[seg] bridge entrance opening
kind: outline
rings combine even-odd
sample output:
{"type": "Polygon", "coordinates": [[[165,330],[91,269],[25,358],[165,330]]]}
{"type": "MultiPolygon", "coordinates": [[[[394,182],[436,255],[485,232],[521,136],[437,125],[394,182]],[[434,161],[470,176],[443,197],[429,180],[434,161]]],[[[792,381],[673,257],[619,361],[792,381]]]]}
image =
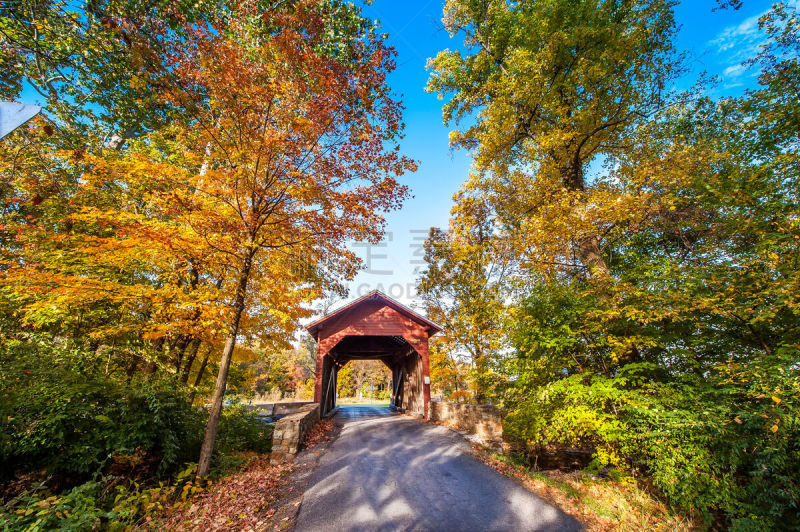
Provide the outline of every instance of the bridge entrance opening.
{"type": "Polygon", "coordinates": [[[390,405],[397,410],[429,418],[430,384],[428,338],[442,330],[439,326],[379,291],[375,291],[310,324],[307,329],[317,342],[316,378],[314,401],[320,403],[321,414],[326,415],[336,407],[337,376],[340,370],[351,360],[372,359],[379,360],[388,367],[392,374],[390,398],[390,405]]]}
{"type": "Polygon", "coordinates": [[[342,367],[337,375],[337,402],[342,406],[346,404],[369,404],[375,406],[388,406],[390,395],[392,391],[392,375],[387,365],[379,360],[371,359],[351,359],[346,365],[342,367]]]}

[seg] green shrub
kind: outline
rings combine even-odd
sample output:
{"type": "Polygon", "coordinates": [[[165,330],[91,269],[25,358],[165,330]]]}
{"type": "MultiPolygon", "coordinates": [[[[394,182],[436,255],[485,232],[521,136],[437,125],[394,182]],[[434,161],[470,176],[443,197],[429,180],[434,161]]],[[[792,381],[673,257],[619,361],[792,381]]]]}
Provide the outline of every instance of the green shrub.
{"type": "Polygon", "coordinates": [[[793,383],[726,384],[716,379],[685,378],[669,385],[653,385],[630,388],[630,377],[605,378],[576,375],[542,386],[527,400],[516,405],[504,419],[506,436],[521,443],[534,455],[541,446],[552,444],[594,448],[596,468],[611,466],[621,471],[646,473],[653,486],[675,507],[689,513],[698,513],[708,525],[721,520],[734,531],[800,529],[800,421],[798,415],[800,392],[793,383]]]}
{"type": "Polygon", "coordinates": [[[43,484],[38,484],[28,491],[0,506],[0,530],[61,530],[65,531],[114,530],[128,530],[142,522],[144,517],[157,515],[168,507],[190,504],[192,496],[202,490],[192,480],[197,465],[191,464],[176,475],[173,483],[161,482],[154,486],[146,486],[117,477],[107,476],[86,482],[62,493],[54,494],[43,484]]]}
{"type": "Polygon", "coordinates": [[[23,494],[5,506],[0,514],[0,527],[4,530],[68,530],[73,531],[94,530],[98,528],[101,522],[108,520],[109,511],[98,506],[98,501],[104,487],[99,482],[91,481],[80,485],[61,495],[52,495],[42,486],[23,494]]]}
{"type": "MultiPolygon", "coordinates": [[[[85,354],[66,345],[52,345],[30,341],[8,342],[0,347],[0,430],[0,481],[17,474],[44,471],[51,477],[0,506],[0,530],[66,530],[127,529],[137,524],[143,516],[157,514],[166,506],[183,501],[198,489],[191,481],[208,417],[206,409],[192,403],[190,392],[169,375],[128,381],[104,374],[104,366],[85,354]]],[[[269,452],[272,430],[241,404],[230,404],[223,409],[211,472],[220,476],[246,462],[236,454],[242,451],[269,452]]]]}
{"type": "Polygon", "coordinates": [[[219,432],[216,443],[217,451],[223,453],[232,453],[240,451],[252,451],[260,453],[265,453],[271,451],[272,437],[272,428],[264,422],[257,416],[255,411],[249,409],[237,401],[224,407],[222,413],[219,432]]]}
{"type": "MultiPolygon", "coordinates": [[[[48,473],[68,477],[74,482],[90,478],[96,473],[105,471],[122,457],[144,454],[154,470],[149,474],[170,475],[182,464],[197,460],[208,416],[207,410],[191,403],[190,392],[168,375],[125,382],[105,375],[101,368],[87,362],[88,357],[55,345],[47,358],[40,356],[41,344],[29,342],[0,346],[0,387],[5,391],[0,396],[0,478],[8,478],[16,472],[46,469],[48,473]],[[55,364],[43,361],[56,360],[55,364]]],[[[243,406],[235,404],[224,407],[216,447],[219,454],[243,451],[269,452],[272,431],[243,406]]]]}
{"type": "Polygon", "coordinates": [[[634,325],[607,309],[608,301],[586,296],[580,288],[554,284],[536,288],[520,310],[514,325],[513,352],[500,364],[506,379],[501,393],[507,413],[503,431],[532,458],[551,446],[568,446],[594,449],[594,469],[609,467],[621,473],[644,476],[664,499],[680,511],[697,515],[708,525],[740,530],[800,530],[800,369],[795,346],[784,346],[767,353],[735,346],[733,333],[721,334],[719,339],[699,338],[689,341],[692,328],[674,318],[658,325],[674,334],[675,340],[661,347],[646,341],[653,324],[634,325]],[[631,361],[630,344],[621,343],[621,331],[636,341],[639,361],[631,361]]]}
{"type": "Polygon", "coordinates": [[[98,372],[87,370],[80,371],[71,365],[39,364],[34,354],[22,357],[5,356],[2,360],[4,370],[0,375],[0,386],[6,391],[0,398],[0,414],[2,418],[2,435],[0,439],[0,458],[4,476],[11,475],[11,468],[25,470],[44,468],[49,472],[69,475],[88,476],[109,464],[114,455],[142,449],[157,459],[158,469],[162,473],[171,471],[184,462],[196,459],[206,415],[202,410],[191,403],[189,396],[170,379],[126,383],[113,380],[98,372]]]}

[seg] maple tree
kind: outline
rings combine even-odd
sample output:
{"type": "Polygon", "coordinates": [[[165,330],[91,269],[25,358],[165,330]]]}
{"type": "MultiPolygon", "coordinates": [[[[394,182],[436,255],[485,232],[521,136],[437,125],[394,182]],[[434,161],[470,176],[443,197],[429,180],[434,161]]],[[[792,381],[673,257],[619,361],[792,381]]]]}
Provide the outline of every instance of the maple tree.
{"type": "MultiPolygon", "coordinates": [[[[20,270],[5,278],[7,301],[22,324],[86,345],[88,351],[108,350],[108,370],[113,373],[119,363],[131,375],[144,365],[155,370],[155,360],[164,357],[178,361],[174,351],[189,350],[190,357],[201,346],[161,334],[174,330],[164,322],[157,326],[153,307],[165,308],[164,301],[174,301],[173,309],[188,304],[180,286],[186,278],[179,273],[165,274],[174,267],[156,242],[148,254],[145,235],[123,235],[117,241],[134,236],[139,240],[130,246],[112,244],[114,226],[90,218],[87,213],[90,209],[113,211],[140,210],[147,204],[141,189],[131,190],[118,179],[94,180],[91,188],[81,183],[85,171],[127,149],[126,141],[189,118],[195,110],[185,102],[173,106],[163,93],[186,93],[165,65],[165,50],[182,40],[186,22],[211,17],[222,4],[171,5],[134,1],[71,3],[18,1],[5,6],[0,14],[0,38],[7,81],[2,97],[12,99],[19,97],[23,82],[42,96],[42,115],[27,130],[3,140],[3,194],[4,205],[2,229],[3,260],[15,265],[39,263],[46,271],[30,273],[41,278],[38,286],[20,270]],[[136,247],[151,260],[148,269],[131,254],[136,247]],[[116,264],[91,257],[94,252],[102,257],[114,252],[116,264]],[[13,288],[19,280],[29,291],[13,288]],[[94,268],[96,274],[88,281],[85,274],[94,268]],[[121,293],[120,285],[131,285],[127,293],[121,293]],[[156,337],[150,346],[149,333],[156,337]]],[[[183,316],[175,315],[176,322],[185,321],[183,316]]],[[[157,317],[169,320],[166,312],[157,317]]],[[[189,378],[187,363],[184,381],[189,378]]]]}
{"type": "Polygon", "coordinates": [[[158,102],[161,108],[178,110],[160,127],[139,132],[122,145],[97,144],[74,146],[40,120],[3,145],[2,171],[9,176],[4,226],[2,292],[23,326],[68,335],[78,343],[89,337],[89,351],[106,359],[106,374],[167,371],[186,384],[194,372],[196,387],[210,366],[218,371],[198,473],[208,472],[232,356],[255,357],[252,348],[237,349],[237,343],[269,350],[285,347],[309,303],[356,272],[360,262],[344,245],[349,239],[376,242],[383,232],[383,212],[398,207],[407,193],[396,177],[414,168],[414,162],[400,154],[394,142],[402,132],[401,107],[385,82],[394,65],[393,51],[385,46],[374,25],[354,7],[340,2],[304,1],[263,6],[242,3],[224,16],[196,20],[183,15],[177,31],[167,23],[129,37],[138,45],[130,61],[144,68],[127,81],[132,86],[159,83],[158,102]],[[42,194],[48,185],[59,194],[42,194]]]}
{"type": "Polygon", "coordinates": [[[249,287],[257,285],[256,293],[266,293],[276,284],[281,298],[304,293],[306,302],[317,294],[311,288],[324,286],[335,276],[352,276],[359,261],[343,244],[349,239],[377,242],[382,233],[383,220],[379,213],[398,206],[406,191],[394,178],[414,166],[394,148],[386,149],[386,142],[400,134],[399,107],[385,88],[385,76],[393,67],[392,56],[376,36],[357,26],[350,49],[338,52],[342,57],[325,54],[325,11],[311,2],[297,4],[291,13],[279,10],[262,15],[279,29],[250,48],[238,44],[251,28],[234,26],[233,35],[220,37],[211,29],[198,40],[197,67],[187,71],[190,80],[208,91],[212,112],[220,112],[211,135],[200,135],[198,147],[207,146],[207,172],[196,174],[198,194],[191,196],[201,215],[186,219],[193,231],[207,241],[231,273],[234,297],[207,430],[198,468],[200,476],[208,470],[231,357],[245,310],[249,287]]]}

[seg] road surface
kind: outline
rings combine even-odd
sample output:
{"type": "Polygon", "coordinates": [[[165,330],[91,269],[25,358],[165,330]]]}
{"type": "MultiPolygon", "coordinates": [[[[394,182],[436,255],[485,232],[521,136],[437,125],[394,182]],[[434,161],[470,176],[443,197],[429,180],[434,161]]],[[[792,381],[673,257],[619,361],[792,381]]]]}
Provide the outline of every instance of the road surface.
{"type": "Polygon", "coordinates": [[[341,434],[329,446],[309,480],[294,528],[298,532],[365,531],[486,531],[581,530],[579,523],[513,481],[468,455],[469,446],[462,436],[445,428],[394,414],[385,407],[349,406],[339,408],[336,421],[343,424],[341,434]]]}

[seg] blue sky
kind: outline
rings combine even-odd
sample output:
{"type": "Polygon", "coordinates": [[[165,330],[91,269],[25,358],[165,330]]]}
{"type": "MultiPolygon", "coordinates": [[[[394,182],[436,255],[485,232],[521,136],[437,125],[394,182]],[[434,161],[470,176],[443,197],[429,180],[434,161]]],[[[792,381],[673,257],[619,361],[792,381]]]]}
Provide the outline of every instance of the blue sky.
{"type": "MultiPolygon", "coordinates": [[[[441,121],[441,101],[424,90],[428,77],[426,61],[440,50],[459,47],[458,37],[451,39],[441,27],[442,0],[421,0],[415,1],[377,0],[365,9],[367,15],[380,21],[398,55],[397,68],[390,79],[393,89],[400,94],[405,105],[406,136],[401,145],[405,153],[420,162],[418,171],[404,176],[403,181],[410,186],[412,195],[401,210],[389,214],[387,218],[387,238],[381,247],[353,243],[353,247],[365,261],[365,268],[349,285],[351,299],[374,289],[379,289],[404,303],[416,307],[413,287],[422,263],[422,241],[431,226],[446,227],[453,195],[466,178],[470,167],[469,155],[462,151],[451,151],[448,145],[448,129],[441,121]]],[[[678,48],[691,53],[693,72],[681,82],[687,87],[692,85],[702,70],[719,77],[719,82],[711,91],[714,96],[736,95],[755,84],[756,73],[742,67],[741,63],[753,54],[764,37],[758,29],[758,17],[771,6],[770,0],[745,0],[739,11],[729,9],[712,11],[717,5],[716,0],[691,0],[682,2],[676,7],[676,19],[681,27],[677,43],[678,48]]]]}

